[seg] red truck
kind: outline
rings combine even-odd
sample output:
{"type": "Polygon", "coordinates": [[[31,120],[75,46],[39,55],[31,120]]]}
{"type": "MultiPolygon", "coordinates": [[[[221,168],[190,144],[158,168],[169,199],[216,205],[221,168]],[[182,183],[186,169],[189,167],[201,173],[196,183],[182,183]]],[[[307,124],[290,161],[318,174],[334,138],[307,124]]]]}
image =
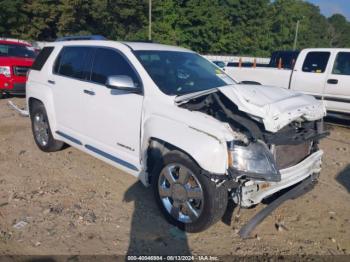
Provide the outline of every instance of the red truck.
{"type": "Polygon", "coordinates": [[[17,95],[25,95],[25,85],[27,78],[27,73],[34,61],[36,54],[32,46],[26,43],[4,40],[0,40],[0,99],[4,94],[17,95]]]}

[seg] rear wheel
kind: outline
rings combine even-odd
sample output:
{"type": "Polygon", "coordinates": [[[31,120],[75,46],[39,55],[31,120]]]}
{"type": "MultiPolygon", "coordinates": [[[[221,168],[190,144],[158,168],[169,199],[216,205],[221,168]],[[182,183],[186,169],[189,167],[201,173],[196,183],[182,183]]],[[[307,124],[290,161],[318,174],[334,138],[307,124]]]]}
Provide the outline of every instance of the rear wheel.
{"type": "Polygon", "coordinates": [[[198,232],[203,231],[221,219],[227,207],[228,196],[227,191],[224,187],[218,187],[209,179],[201,173],[201,169],[187,156],[181,152],[177,151],[173,151],[164,156],[163,166],[159,167],[152,180],[154,190],[156,199],[159,206],[166,219],[172,224],[188,232],[198,232]]]}
{"type": "Polygon", "coordinates": [[[43,104],[39,102],[35,102],[32,106],[31,113],[30,113],[32,125],[32,130],[35,142],[40,149],[45,152],[53,152],[58,151],[62,149],[64,145],[64,143],[53,138],[50,127],[47,115],[45,108],[43,104]]]}

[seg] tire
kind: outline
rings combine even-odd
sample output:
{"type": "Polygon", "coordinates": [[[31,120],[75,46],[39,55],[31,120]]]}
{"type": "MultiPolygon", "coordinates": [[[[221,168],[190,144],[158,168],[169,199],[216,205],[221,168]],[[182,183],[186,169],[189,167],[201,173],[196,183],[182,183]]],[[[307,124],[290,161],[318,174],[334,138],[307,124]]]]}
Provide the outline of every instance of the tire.
{"type": "Polygon", "coordinates": [[[226,211],[228,200],[228,191],[223,187],[218,187],[208,178],[202,174],[201,169],[191,158],[179,151],[171,151],[163,157],[163,161],[154,170],[152,178],[152,185],[156,201],[162,213],[168,222],[185,231],[193,233],[203,231],[220,220],[226,211]],[[165,174],[171,174],[172,179],[168,179],[165,174]],[[180,177],[188,177],[187,183],[182,182],[186,180],[180,177]],[[168,182],[173,179],[172,183],[168,182]]]}
{"type": "Polygon", "coordinates": [[[31,120],[32,126],[32,131],[35,142],[39,148],[41,150],[45,152],[54,152],[58,151],[62,149],[64,145],[64,143],[60,141],[54,139],[51,131],[46,111],[44,105],[40,102],[35,101],[32,106],[30,113],[31,120]]]}

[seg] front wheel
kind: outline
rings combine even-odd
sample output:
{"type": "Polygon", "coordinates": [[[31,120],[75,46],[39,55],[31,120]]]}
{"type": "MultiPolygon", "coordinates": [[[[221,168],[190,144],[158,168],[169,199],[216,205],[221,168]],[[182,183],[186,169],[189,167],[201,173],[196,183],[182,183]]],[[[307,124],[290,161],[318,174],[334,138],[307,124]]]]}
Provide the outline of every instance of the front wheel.
{"type": "Polygon", "coordinates": [[[152,178],[153,187],[157,203],[165,217],[170,223],[188,232],[199,232],[208,228],[222,218],[227,207],[228,195],[227,190],[223,187],[217,187],[210,179],[203,175],[198,165],[186,155],[178,151],[172,151],[163,157],[163,163],[154,174],[152,178]]]}

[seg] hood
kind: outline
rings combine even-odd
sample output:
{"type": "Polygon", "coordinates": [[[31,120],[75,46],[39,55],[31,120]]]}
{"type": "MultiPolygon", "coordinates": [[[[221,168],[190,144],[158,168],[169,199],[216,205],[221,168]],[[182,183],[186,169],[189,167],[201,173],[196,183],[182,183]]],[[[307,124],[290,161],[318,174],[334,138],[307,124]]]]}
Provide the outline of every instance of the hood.
{"type": "Polygon", "coordinates": [[[27,66],[29,67],[33,65],[34,59],[30,58],[20,57],[6,57],[0,56],[0,65],[5,66],[27,66]]]}
{"type": "Polygon", "coordinates": [[[295,92],[287,89],[269,86],[236,84],[219,88],[220,92],[237,105],[238,109],[248,114],[261,119],[267,131],[276,132],[295,120],[300,119],[311,121],[317,120],[323,118],[326,114],[326,110],[322,101],[318,101],[314,97],[295,92]]]}

